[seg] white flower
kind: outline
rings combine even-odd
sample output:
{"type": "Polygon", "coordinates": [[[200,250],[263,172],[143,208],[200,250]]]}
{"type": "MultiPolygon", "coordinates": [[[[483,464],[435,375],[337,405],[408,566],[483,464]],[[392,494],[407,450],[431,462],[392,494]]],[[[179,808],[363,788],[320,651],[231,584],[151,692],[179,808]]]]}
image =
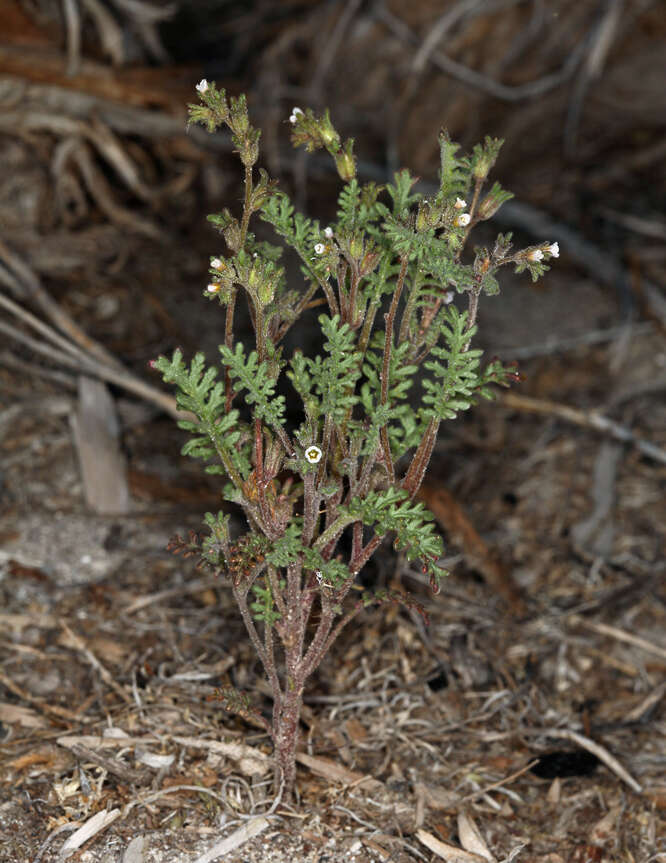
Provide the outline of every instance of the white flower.
{"type": "Polygon", "coordinates": [[[541,249],[535,249],[527,253],[527,259],[530,261],[535,262],[543,260],[544,254],[541,249]]]}
{"type": "Polygon", "coordinates": [[[465,227],[470,223],[471,219],[471,215],[468,213],[462,213],[456,217],[455,224],[458,227],[465,227]]]}
{"type": "Polygon", "coordinates": [[[298,107],[294,107],[290,116],[289,121],[292,125],[296,123],[299,115],[303,115],[303,111],[298,107]]]}
{"type": "Polygon", "coordinates": [[[289,118],[289,121],[292,125],[296,123],[297,121],[297,117],[295,114],[291,114],[289,118]]]}
{"type": "Polygon", "coordinates": [[[206,290],[208,293],[215,294],[219,293],[220,289],[220,285],[218,284],[210,283],[212,284],[208,284],[206,290]]]}
{"type": "Polygon", "coordinates": [[[204,78],[196,85],[196,89],[199,93],[203,95],[208,89],[209,85],[206,79],[204,78]]]}
{"type": "Polygon", "coordinates": [[[330,227],[326,227],[323,232],[325,236],[325,237],[329,238],[329,239],[333,237],[333,229],[330,227]]]}
{"type": "Polygon", "coordinates": [[[321,255],[325,252],[325,248],[324,244],[320,243],[318,243],[314,246],[314,250],[317,255],[321,255]]]}
{"type": "Polygon", "coordinates": [[[222,262],[221,259],[217,258],[213,258],[210,263],[211,267],[211,268],[218,269],[222,266],[222,262]]]}
{"type": "Polygon", "coordinates": [[[307,461],[311,464],[316,464],[321,460],[322,456],[322,450],[318,446],[314,445],[310,445],[305,452],[305,457],[307,461]]]}
{"type": "Polygon", "coordinates": [[[551,256],[556,258],[559,257],[559,244],[556,242],[546,247],[546,251],[550,253],[551,256]]]}
{"type": "Polygon", "coordinates": [[[457,196],[454,206],[456,209],[463,210],[467,207],[467,202],[457,196]]]}
{"type": "Polygon", "coordinates": [[[302,109],[301,109],[298,107],[294,107],[292,110],[292,115],[302,115],[303,113],[302,109]]]}
{"type": "Polygon", "coordinates": [[[453,301],[454,297],[454,293],[453,291],[449,291],[444,294],[443,299],[444,303],[447,305],[451,303],[453,301]]]}

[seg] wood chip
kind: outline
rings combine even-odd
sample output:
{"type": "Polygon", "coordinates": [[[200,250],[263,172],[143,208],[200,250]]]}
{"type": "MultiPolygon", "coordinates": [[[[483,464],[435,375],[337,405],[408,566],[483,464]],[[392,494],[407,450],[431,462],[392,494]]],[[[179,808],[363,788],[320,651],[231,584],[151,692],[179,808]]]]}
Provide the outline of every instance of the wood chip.
{"type": "Polygon", "coordinates": [[[272,758],[261,751],[243,744],[237,743],[186,737],[174,737],[173,741],[187,747],[204,749],[231,759],[238,763],[239,768],[246,776],[262,776],[272,768],[273,763],[272,758]]]}
{"type": "Polygon", "coordinates": [[[104,810],[97,813],[86,822],[73,834],[66,841],[62,847],[59,859],[64,860],[70,856],[86,842],[93,837],[105,829],[119,817],[121,813],[121,809],[117,808],[110,811],[104,810]]]}
{"type": "Polygon", "coordinates": [[[145,836],[141,835],[133,838],[123,853],[122,863],[144,863],[145,836]]]}
{"type": "Polygon", "coordinates": [[[592,844],[603,846],[613,837],[617,835],[616,823],[622,807],[618,805],[611,808],[607,814],[594,825],[590,833],[589,840],[592,844]]]}
{"type": "Polygon", "coordinates": [[[269,825],[269,820],[263,817],[258,817],[249,821],[229,836],[215,845],[207,852],[197,858],[193,863],[211,863],[219,857],[230,852],[239,847],[252,838],[258,835],[266,829],[269,825]]]}
{"type": "Polygon", "coordinates": [[[460,842],[465,850],[471,852],[484,858],[490,863],[496,863],[495,858],[488,847],[477,826],[470,816],[466,812],[461,812],[458,816],[457,823],[460,842]]]}
{"type": "Polygon", "coordinates": [[[415,834],[419,841],[431,851],[449,863],[488,863],[487,858],[478,854],[457,847],[444,842],[438,839],[430,833],[421,829],[415,834]]]}
{"type": "Polygon", "coordinates": [[[49,727],[49,723],[47,722],[33,710],[16,704],[0,702],[0,722],[10,724],[15,723],[27,728],[45,728],[49,727]]]}
{"type": "Polygon", "coordinates": [[[71,418],[81,471],[86,501],[93,512],[102,515],[118,514],[125,515],[130,511],[131,504],[127,480],[126,462],[120,448],[119,437],[119,426],[113,400],[104,382],[80,375],[78,380],[79,396],[78,409],[71,418]]]}
{"type": "Polygon", "coordinates": [[[312,756],[302,753],[297,753],[296,760],[318,775],[330,781],[360,787],[369,790],[376,790],[383,787],[382,783],[365,774],[350,770],[330,759],[312,756]]]}

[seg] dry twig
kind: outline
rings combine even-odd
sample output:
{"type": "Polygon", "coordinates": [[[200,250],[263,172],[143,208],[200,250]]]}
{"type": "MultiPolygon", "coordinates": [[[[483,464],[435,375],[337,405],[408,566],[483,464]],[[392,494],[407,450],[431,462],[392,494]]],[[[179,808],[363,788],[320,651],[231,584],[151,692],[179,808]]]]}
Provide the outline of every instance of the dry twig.
{"type": "Polygon", "coordinates": [[[577,425],[599,431],[620,442],[629,444],[638,450],[644,455],[662,464],[666,464],[666,451],[655,445],[636,436],[630,429],[595,411],[586,411],[555,402],[520,395],[512,393],[507,393],[502,397],[502,401],[507,407],[524,411],[555,416],[577,425]]]}
{"type": "Polygon", "coordinates": [[[637,793],[642,793],[642,787],[607,749],[589,738],[583,735],[568,729],[554,728],[556,729],[535,729],[534,733],[552,738],[563,739],[574,743],[593,754],[630,787],[637,793]]]}
{"type": "MultiPolygon", "coordinates": [[[[583,39],[570,53],[559,71],[544,76],[536,80],[524,84],[512,86],[503,84],[450,58],[440,51],[434,49],[428,53],[428,59],[443,72],[468,85],[504,101],[514,102],[542,95],[566,82],[574,73],[584,55],[586,45],[583,39]]],[[[382,3],[377,10],[378,17],[397,38],[412,44],[419,44],[420,40],[401,19],[393,15],[382,3]]]]}
{"type": "Polygon", "coordinates": [[[570,621],[576,625],[580,625],[604,635],[607,635],[618,640],[632,645],[666,660],[666,648],[661,647],[640,637],[604,623],[589,620],[575,615],[570,621]]]}

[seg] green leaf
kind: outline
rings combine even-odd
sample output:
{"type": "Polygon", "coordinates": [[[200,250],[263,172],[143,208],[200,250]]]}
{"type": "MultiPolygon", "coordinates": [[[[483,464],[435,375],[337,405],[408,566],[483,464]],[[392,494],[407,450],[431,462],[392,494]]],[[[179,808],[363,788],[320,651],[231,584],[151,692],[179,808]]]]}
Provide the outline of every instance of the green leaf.
{"type": "Polygon", "coordinates": [[[421,412],[426,417],[436,417],[441,420],[454,418],[459,411],[468,409],[471,405],[474,392],[479,382],[478,368],[481,351],[466,349],[468,343],[474,334],[475,328],[467,329],[467,313],[460,313],[453,305],[448,307],[440,329],[445,343],[443,347],[433,346],[431,353],[436,359],[424,363],[424,367],[433,373],[432,378],[424,378],[423,383],[424,392],[423,403],[428,407],[421,412]]]}
{"type": "Polygon", "coordinates": [[[391,532],[396,533],[396,546],[404,549],[408,560],[421,559],[427,566],[434,566],[435,561],[443,555],[443,543],[432,522],[434,517],[421,502],[413,503],[404,489],[390,488],[386,490],[370,492],[365,498],[353,498],[348,507],[340,507],[340,514],[344,512],[357,517],[365,524],[374,528],[377,535],[382,537],[391,532]]]}
{"type": "Polygon", "coordinates": [[[221,345],[219,349],[224,364],[229,370],[231,377],[237,381],[237,388],[247,391],[246,400],[249,404],[254,405],[254,415],[275,428],[282,428],[284,420],[285,404],[284,396],[274,394],[278,376],[273,376],[270,372],[269,364],[265,361],[259,363],[257,351],[252,351],[246,358],[243,343],[237,342],[233,351],[227,345],[221,345]]]}
{"type": "Polygon", "coordinates": [[[179,425],[193,436],[182,448],[183,454],[204,460],[221,459],[223,470],[229,475],[235,471],[243,477],[249,473],[249,447],[239,447],[239,410],[226,411],[224,388],[222,383],[216,381],[217,371],[214,367],[206,368],[204,354],[198,353],[193,359],[189,367],[183,362],[182,352],[177,348],[170,360],[162,355],[153,364],[161,372],[165,382],[175,383],[178,388],[176,397],[178,407],[195,415],[196,420],[180,420],[179,425]]]}

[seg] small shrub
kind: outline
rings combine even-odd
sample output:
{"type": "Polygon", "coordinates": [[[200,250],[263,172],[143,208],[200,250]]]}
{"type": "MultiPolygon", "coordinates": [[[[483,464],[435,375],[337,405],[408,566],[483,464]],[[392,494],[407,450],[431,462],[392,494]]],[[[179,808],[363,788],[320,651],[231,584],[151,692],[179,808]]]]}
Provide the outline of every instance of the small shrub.
{"type": "MultiPolygon", "coordinates": [[[[415,178],[403,169],[386,186],[358,182],[352,139],[343,142],[328,117],[295,108],[289,119],[293,145],[330,152],[342,183],[335,222],[325,227],[299,213],[262,168],[257,171],[260,131],[250,124],[245,97],[232,98],[204,80],[197,86],[201,102],[190,106],[190,118],[212,131],[228,126],[244,170],[244,205],[238,219],[228,209],[210,218],[224,236],[226,252],[212,258],[205,298],[225,309],[224,343],[219,347],[222,374],[199,353],[187,364],[179,350],[152,363],[177,390],[178,405],[188,415],[178,424],[191,435],[182,452],[206,462],[206,470],[224,478],[224,498],[242,507],[248,530],[232,541],[224,512],[206,514],[207,536],[195,545],[203,560],[228,579],[250,638],[265,670],[273,695],[272,722],[263,721],[274,742],[278,779],[289,793],[293,787],[300,712],[305,684],[342,630],[368,605],[387,602],[417,604],[406,595],[384,590],[357,592],[356,577],[387,535],[411,558],[420,560],[434,591],[445,573],[438,563],[444,551],[430,514],[415,498],[428,466],[441,422],[453,419],[480,397],[491,398],[493,385],[506,386],[517,373],[495,361],[482,367],[480,350],[473,348],[479,296],[498,294],[497,271],[508,263],[538,279],[558,252],[557,244],[544,243],[512,253],[511,235],[499,235],[492,248],[477,248],[470,263],[461,260],[470,231],[478,222],[490,218],[510,195],[496,182],[485,195],[481,194],[502,142],[488,137],[467,156],[442,132],[438,193],[427,199],[414,191],[415,178]],[[318,304],[326,307],[319,317],[323,352],[311,358],[298,350],[284,358],[282,340],[306,310],[318,304]],[[240,296],[248,303],[256,343],[249,349],[234,337],[234,312],[240,296]],[[290,429],[277,380],[285,374],[300,405],[300,425],[290,429]],[[290,247],[300,258],[303,285],[288,285],[282,265],[283,247],[290,247]],[[283,246],[258,241],[249,226],[253,215],[270,224],[283,246]],[[337,547],[345,530],[351,532],[351,551],[344,556],[337,547]],[[467,298],[467,309],[461,312],[452,301],[457,293],[467,298]],[[420,390],[420,408],[412,408],[409,395],[420,390]],[[251,416],[242,416],[243,401],[251,416]]],[[[248,697],[231,689],[221,693],[227,707],[243,715],[255,711],[248,697]]],[[[177,539],[173,548],[192,551],[192,544],[177,539]]]]}

